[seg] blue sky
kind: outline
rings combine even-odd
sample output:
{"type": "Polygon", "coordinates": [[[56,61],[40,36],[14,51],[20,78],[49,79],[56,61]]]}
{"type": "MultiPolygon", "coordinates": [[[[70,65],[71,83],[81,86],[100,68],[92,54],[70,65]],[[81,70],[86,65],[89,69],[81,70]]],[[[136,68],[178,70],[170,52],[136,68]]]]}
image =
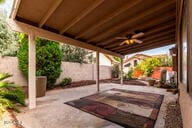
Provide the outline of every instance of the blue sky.
{"type": "MultiPolygon", "coordinates": [[[[148,50],[143,52],[139,52],[137,53],[147,54],[145,55],[150,55],[165,54],[169,54],[169,49],[173,47],[174,47],[174,45],[171,45],[163,47],[150,50],[148,50]]],[[[8,16],[9,16],[11,11],[13,0],[5,0],[5,3],[1,4],[0,5],[0,9],[2,9],[6,11],[7,15],[8,16]]],[[[131,56],[135,54],[133,54],[128,55],[131,56]]]]}
{"type": "Polygon", "coordinates": [[[0,9],[2,9],[6,11],[8,17],[11,11],[13,0],[4,0],[6,1],[2,4],[0,4],[0,9]]]}

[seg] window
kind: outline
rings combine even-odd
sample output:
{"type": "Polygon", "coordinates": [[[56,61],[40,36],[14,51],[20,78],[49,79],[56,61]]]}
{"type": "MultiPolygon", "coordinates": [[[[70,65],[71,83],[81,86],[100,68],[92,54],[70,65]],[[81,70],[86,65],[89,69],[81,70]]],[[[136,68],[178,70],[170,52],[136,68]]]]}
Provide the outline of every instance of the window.
{"type": "Polygon", "coordinates": [[[124,66],[125,67],[130,67],[131,65],[131,63],[129,63],[124,66]]]}
{"type": "Polygon", "coordinates": [[[187,17],[187,11],[186,2],[184,2],[183,11],[183,13],[181,21],[181,45],[180,43],[181,49],[180,53],[181,55],[181,68],[179,69],[181,69],[180,73],[181,71],[181,76],[180,80],[186,88],[186,90],[190,89],[188,87],[188,71],[187,73],[188,69],[188,37],[187,35],[188,33],[187,20],[188,22],[187,17]]]}
{"type": "Polygon", "coordinates": [[[136,67],[138,65],[137,60],[134,60],[134,67],[136,67]]]}

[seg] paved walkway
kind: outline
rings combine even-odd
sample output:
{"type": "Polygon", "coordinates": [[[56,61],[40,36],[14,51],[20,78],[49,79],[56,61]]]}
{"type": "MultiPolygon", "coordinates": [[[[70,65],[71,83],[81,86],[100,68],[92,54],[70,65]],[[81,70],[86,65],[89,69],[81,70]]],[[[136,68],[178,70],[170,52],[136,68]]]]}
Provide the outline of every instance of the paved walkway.
{"type": "MultiPolygon", "coordinates": [[[[118,125],[102,119],[82,111],[64,104],[63,105],[64,102],[76,99],[96,93],[96,85],[91,85],[89,86],[66,89],[62,89],[49,91],[47,92],[45,97],[39,98],[38,97],[37,104],[37,108],[32,110],[30,110],[27,108],[22,108],[22,112],[17,115],[18,120],[22,122],[23,125],[27,128],[122,128],[122,127],[118,125]]],[[[136,91],[140,91],[154,93],[161,94],[165,95],[165,97],[157,120],[155,126],[155,128],[164,128],[164,120],[166,104],[171,101],[175,101],[177,99],[177,95],[174,95],[169,92],[165,92],[167,90],[154,87],[144,86],[138,86],[113,84],[108,83],[106,84],[101,84],[101,91],[116,88],[131,90],[136,91]]]]}

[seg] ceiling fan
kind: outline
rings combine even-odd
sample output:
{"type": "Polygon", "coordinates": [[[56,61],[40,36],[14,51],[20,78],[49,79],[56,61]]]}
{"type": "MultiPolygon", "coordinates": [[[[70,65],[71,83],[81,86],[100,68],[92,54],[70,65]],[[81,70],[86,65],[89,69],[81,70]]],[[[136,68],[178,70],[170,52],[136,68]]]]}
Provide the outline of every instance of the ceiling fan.
{"type": "Polygon", "coordinates": [[[128,44],[129,45],[135,43],[139,43],[139,44],[143,42],[144,41],[142,41],[136,38],[142,37],[144,34],[143,32],[135,32],[135,34],[128,34],[128,36],[124,37],[115,37],[115,39],[120,40],[125,40],[121,42],[120,45],[128,44]]]}

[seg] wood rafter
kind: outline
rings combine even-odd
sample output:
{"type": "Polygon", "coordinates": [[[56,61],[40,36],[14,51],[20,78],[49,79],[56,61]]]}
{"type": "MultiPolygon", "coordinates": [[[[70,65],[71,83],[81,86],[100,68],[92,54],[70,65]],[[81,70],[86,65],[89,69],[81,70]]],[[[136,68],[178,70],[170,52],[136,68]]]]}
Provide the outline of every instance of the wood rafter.
{"type": "Polygon", "coordinates": [[[43,16],[38,25],[40,27],[42,27],[53,13],[58,7],[62,2],[64,0],[58,0],[54,1],[54,2],[45,15],[43,16]]]}
{"type": "Polygon", "coordinates": [[[15,19],[19,8],[19,6],[21,2],[21,0],[14,0],[13,3],[12,9],[10,17],[13,19],[15,19]]]}
{"type": "Polygon", "coordinates": [[[96,0],[93,4],[81,12],[79,16],[76,17],[61,29],[60,34],[62,34],[74,25],[83,18],[90,13],[101,4],[105,1],[103,0],[96,0]]]}
{"type": "Polygon", "coordinates": [[[176,22],[174,21],[175,17],[175,13],[168,14],[168,13],[164,15],[159,17],[161,19],[154,19],[147,21],[147,24],[144,24],[142,23],[135,26],[136,25],[130,26],[132,27],[127,29],[127,30],[120,33],[116,35],[112,35],[108,38],[102,41],[101,41],[98,43],[97,44],[98,46],[102,45],[100,46],[105,46],[109,44],[115,40],[115,38],[113,37],[120,36],[127,36],[127,34],[131,33],[135,30],[140,29],[138,30],[142,29],[141,30],[145,28],[147,28],[151,26],[161,25],[163,26],[168,23],[171,22],[176,22]]]}
{"type": "Polygon", "coordinates": [[[117,56],[121,58],[125,57],[120,54],[104,49],[93,45],[87,44],[87,43],[76,40],[73,39],[65,36],[48,31],[43,29],[26,24],[18,21],[16,21],[12,19],[8,19],[7,22],[9,26],[10,26],[12,30],[25,33],[26,34],[30,34],[31,32],[34,33],[35,36],[51,40],[58,42],[64,43],[88,49],[101,52],[102,53],[109,54],[115,56],[117,56]]]}
{"type": "Polygon", "coordinates": [[[164,41],[161,43],[157,43],[150,46],[145,46],[141,48],[143,49],[140,48],[129,50],[122,52],[123,55],[130,54],[138,52],[152,49],[161,47],[173,44],[175,44],[175,40],[167,40],[169,41],[164,41]]]}
{"type": "Polygon", "coordinates": [[[170,6],[171,5],[175,3],[174,1],[170,0],[171,1],[162,2],[162,4],[157,6],[155,6],[148,10],[142,13],[141,13],[134,18],[131,19],[120,24],[110,28],[110,29],[107,30],[102,32],[102,34],[97,33],[95,37],[91,39],[90,39],[86,42],[93,42],[102,37],[108,34],[109,33],[111,33],[116,30],[122,28],[126,26],[128,26],[133,23],[142,19],[153,14],[157,13],[161,10],[165,8],[170,6]]]}
{"type": "MultiPolygon", "coordinates": [[[[144,42],[147,42],[153,40],[154,39],[158,39],[162,37],[170,36],[170,34],[174,34],[175,33],[175,29],[171,28],[173,29],[168,29],[165,31],[160,32],[158,33],[154,33],[150,36],[146,37],[144,39],[140,39],[144,42]]],[[[126,45],[124,45],[120,47],[116,47],[119,46],[119,42],[117,43],[115,43],[109,46],[103,48],[110,48],[111,50],[115,50],[120,48],[124,46],[126,45]]]]}
{"type": "Polygon", "coordinates": [[[82,37],[91,31],[105,23],[111,20],[127,10],[142,2],[142,0],[135,0],[137,1],[133,1],[135,2],[131,4],[129,3],[126,5],[116,10],[109,15],[107,16],[103,19],[99,21],[95,24],[91,26],[91,27],[80,33],[75,37],[77,39],[82,37]]]}

